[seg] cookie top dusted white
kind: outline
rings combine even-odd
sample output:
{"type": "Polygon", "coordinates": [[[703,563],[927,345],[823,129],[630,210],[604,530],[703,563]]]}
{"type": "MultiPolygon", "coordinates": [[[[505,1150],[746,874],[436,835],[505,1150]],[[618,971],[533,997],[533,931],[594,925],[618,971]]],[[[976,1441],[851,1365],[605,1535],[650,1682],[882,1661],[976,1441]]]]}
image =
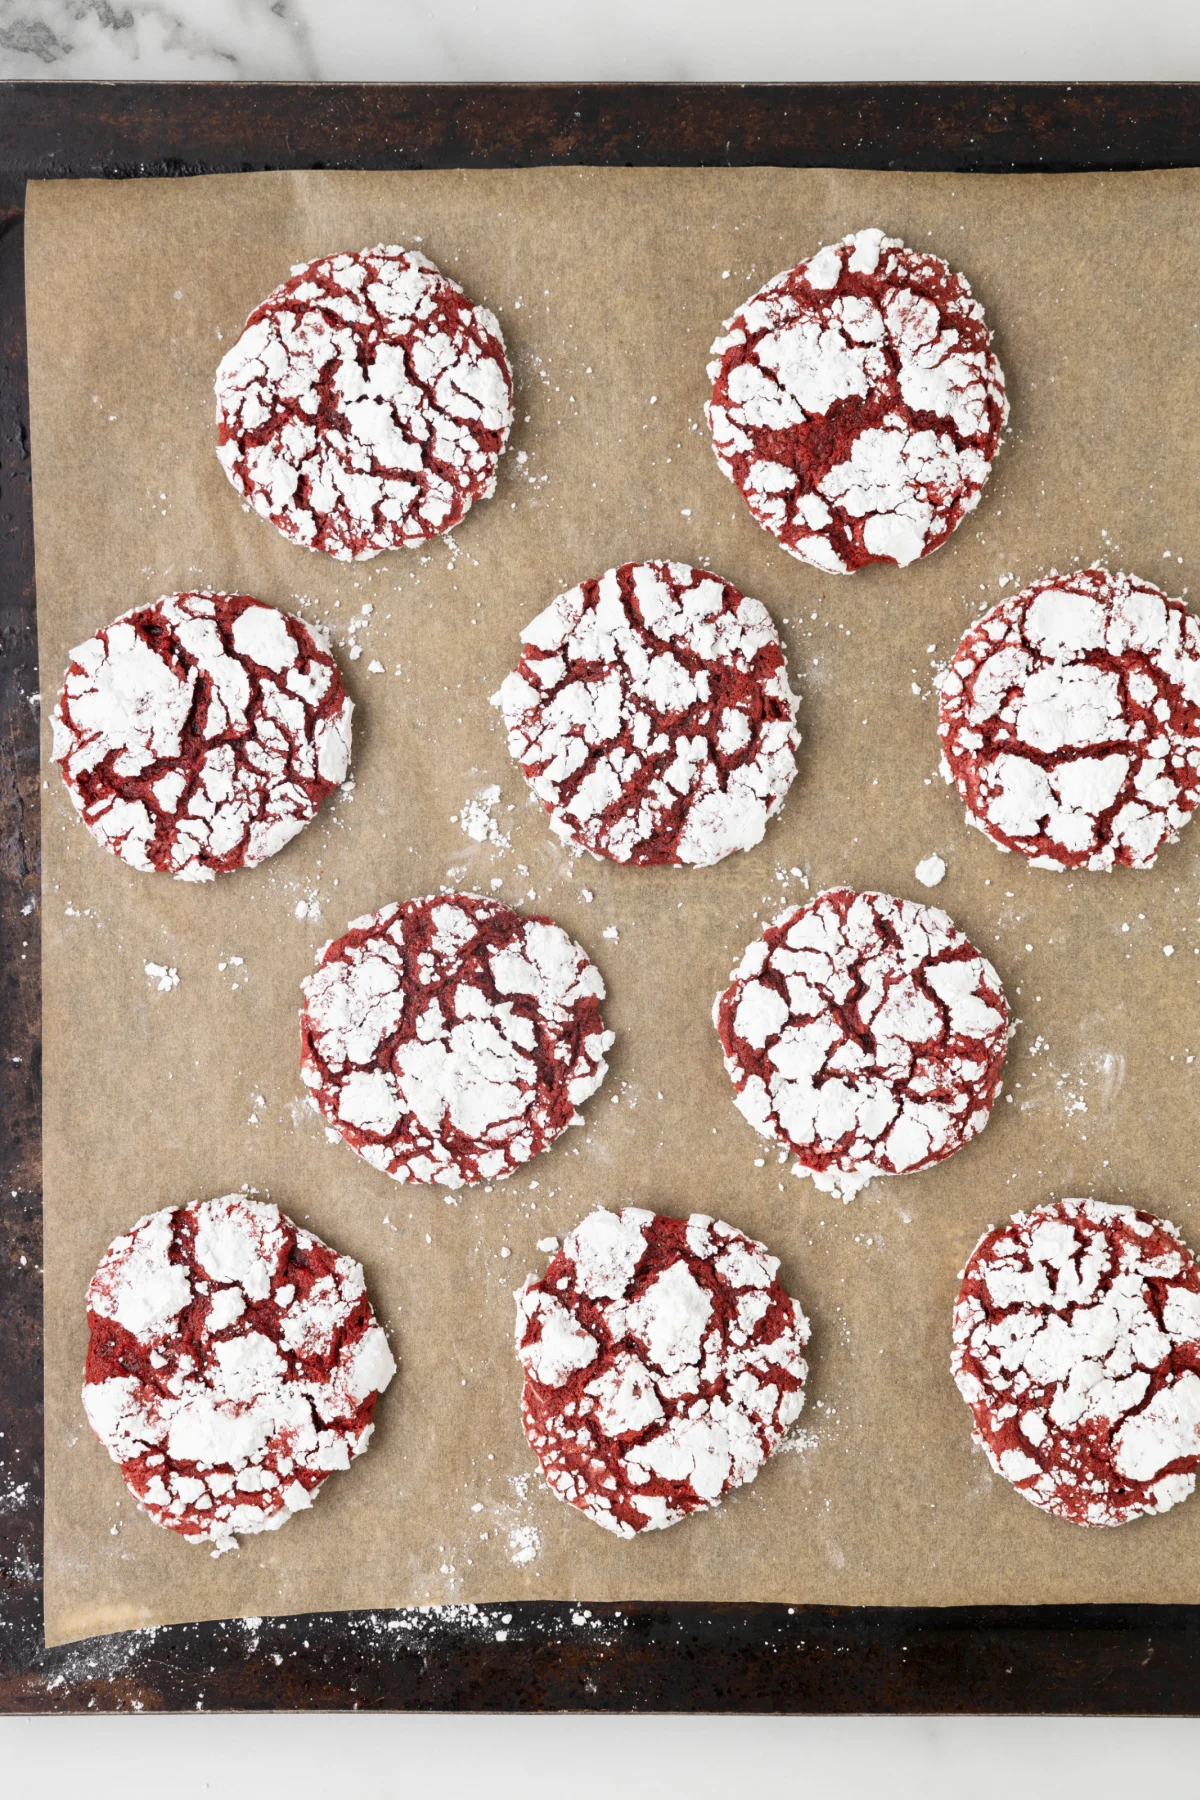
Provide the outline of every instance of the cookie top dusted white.
{"type": "Polygon", "coordinates": [[[1098,567],[1048,578],[999,603],[968,629],[941,680],[940,725],[947,774],[967,805],[969,819],[1003,849],[1020,851],[1041,869],[1150,867],[1163,844],[1174,841],[1200,799],[1200,619],[1148,582],[1098,567]]]}
{"type": "Polygon", "coordinates": [[[743,494],[754,516],[793,555],[825,571],[850,572],[875,561],[905,566],[938,547],[978,502],[1008,416],[1003,376],[992,350],[983,312],[966,279],[937,258],[870,229],[857,232],[771,280],[726,321],[708,369],[713,386],[708,416],[718,463],[743,494]]]}
{"type": "Polygon", "coordinates": [[[364,560],[386,550],[419,544],[456,526],[476,499],[490,497],[512,420],[512,379],[497,320],[419,253],[391,245],[296,265],[289,279],[256,308],[216,371],[218,455],[233,486],[289,539],[342,560],[364,560]]]}
{"type": "Polygon", "coordinates": [[[798,1302],[788,1297],[777,1279],[778,1259],[733,1227],[697,1213],[684,1220],[628,1206],[618,1213],[597,1210],[569,1234],[540,1279],[530,1276],[517,1295],[516,1349],[527,1374],[521,1403],[526,1435],[555,1494],[607,1529],[624,1538],[678,1522],[693,1511],[713,1506],[731,1489],[752,1480],[803,1408],[809,1324],[798,1302]]]}
{"type": "Polygon", "coordinates": [[[737,1090],[736,1105],[757,1131],[796,1153],[794,1172],[847,1199],[875,1175],[914,1172],[946,1159],[983,1129],[996,1098],[1009,1034],[1007,1003],[996,971],[942,911],[885,895],[841,888],[781,914],[748,949],[713,1009],[728,1072],[737,1090]]]}
{"type": "Polygon", "coordinates": [[[230,1196],[149,1214],[109,1247],[87,1291],[89,1342],[83,1401],[89,1421],[141,1506],[156,1523],[221,1550],[235,1547],[235,1534],[273,1530],[310,1505],[330,1472],[347,1468],[369,1443],[376,1400],[395,1374],[395,1361],[366,1295],[362,1268],[286,1218],[273,1204],[230,1196]]]}
{"type": "Polygon", "coordinates": [[[520,915],[495,901],[466,893],[407,901],[355,920],[342,937],[324,947],[317,971],[303,983],[302,1075],[329,1123],[365,1160],[395,1179],[453,1187],[504,1178],[580,1120],[576,1109],[602,1084],[613,1033],[604,1030],[599,1004],[606,990],[598,970],[562,928],[547,918],[520,915]]]}
{"type": "Polygon", "coordinates": [[[501,707],[512,752],[560,837],[618,863],[708,866],[761,841],[768,820],[779,808],[795,775],[796,708],[778,635],[766,608],[714,575],[676,562],[625,564],[562,594],[521,633],[525,652],[492,701],[501,707]]]}
{"type": "Polygon", "coordinates": [[[131,610],[74,650],[53,716],[53,751],[75,806],[96,841],[137,869],[165,871],[187,881],[209,881],[218,873],[259,864],[295,837],[348,772],[352,708],[333,658],[304,621],[247,596],[198,592],[171,595],[131,610]]]}
{"type": "Polygon", "coordinates": [[[975,1419],[975,1435],[993,1468],[1036,1506],[1081,1525],[1112,1527],[1147,1513],[1164,1512],[1192,1493],[1200,1457],[1200,1269],[1173,1224],[1146,1212],[1089,1199],[1070,1199],[1040,1207],[984,1234],[968,1261],[953,1317],[953,1376],[975,1419]]]}

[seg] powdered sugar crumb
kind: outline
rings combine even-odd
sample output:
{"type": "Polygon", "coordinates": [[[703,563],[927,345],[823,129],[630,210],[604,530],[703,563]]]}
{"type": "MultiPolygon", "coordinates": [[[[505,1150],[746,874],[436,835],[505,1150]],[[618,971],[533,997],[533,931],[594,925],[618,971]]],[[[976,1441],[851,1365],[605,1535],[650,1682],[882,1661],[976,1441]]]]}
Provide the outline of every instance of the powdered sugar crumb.
{"type": "Polygon", "coordinates": [[[503,849],[511,849],[511,838],[502,832],[494,815],[502,800],[502,790],[496,783],[484,787],[463,805],[457,817],[461,829],[474,842],[481,844],[486,842],[503,849]]]}

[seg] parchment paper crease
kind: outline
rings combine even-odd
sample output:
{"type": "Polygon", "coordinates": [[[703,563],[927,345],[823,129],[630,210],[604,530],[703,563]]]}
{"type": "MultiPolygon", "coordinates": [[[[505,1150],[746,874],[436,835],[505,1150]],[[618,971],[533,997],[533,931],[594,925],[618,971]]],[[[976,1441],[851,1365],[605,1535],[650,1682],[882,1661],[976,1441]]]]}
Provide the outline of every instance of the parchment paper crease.
{"type": "Polygon", "coordinates": [[[50,1643],[128,1627],[230,1615],[517,1598],[903,1604],[1200,1599],[1200,1499],[1121,1530],[1087,1532],[1043,1515],[989,1474],[947,1370],[956,1274],[982,1229],[1015,1209],[1067,1192],[1130,1200],[1174,1218],[1200,1250],[1195,1151],[1200,824],[1148,872],[1073,877],[1032,870],[967,829],[957,797],[938,780],[932,671],[977,611],[1054,566],[1106,558],[1180,592],[1196,574],[1200,289],[1198,173],[980,178],[763,170],[269,175],[32,186],[27,221],[28,308],[43,715],[47,720],[69,648],[128,606],[192,584],[247,591],[327,623],[358,707],[354,789],[268,865],[198,888],[132,872],[89,840],[50,764],[44,794],[46,1629],[50,1643]],[[328,1483],[314,1511],[216,1561],[141,1517],[83,1419],[84,1287],[108,1241],[148,1209],[251,1185],[361,1262],[402,1361],[366,1459],[328,1483]],[[844,232],[870,223],[937,250],[966,271],[987,309],[1010,385],[1013,425],[980,508],[945,548],[917,567],[831,579],[794,562],[757,526],[716,466],[703,420],[706,352],[722,321],[761,281],[844,232]],[[626,1202],[715,1213],[765,1239],[814,1321],[810,1399],[793,1446],[717,1512],[630,1544],[612,1539],[545,1492],[519,1426],[510,1291],[588,1208],[626,1202]],[[802,696],[801,774],[762,847],[705,872],[634,871],[569,857],[527,798],[487,699],[514,661],[519,627],[563,588],[624,558],[703,559],[773,610],[802,696]],[[491,892],[562,921],[602,966],[618,1045],[584,1127],[492,1194],[397,1187],[325,1137],[297,1077],[297,987],[321,943],[357,913],[447,884],[491,892]],[[306,553],[242,508],[214,457],[212,371],[249,311],[298,261],[383,241],[417,245],[499,314],[517,373],[518,421],[496,493],[448,542],[354,567],[306,553]],[[764,917],[839,882],[937,901],[996,962],[1019,1020],[1003,1099],[983,1137],[934,1173],[877,1183],[845,1208],[788,1174],[735,1111],[708,1014],[713,996],[764,917]],[[496,842],[473,842],[456,817],[489,784],[501,786],[496,842]],[[914,882],[915,863],[937,850],[950,871],[933,897],[914,882]],[[146,976],[147,961],[178,969],[179,986],[163,994],[146,976]]]}

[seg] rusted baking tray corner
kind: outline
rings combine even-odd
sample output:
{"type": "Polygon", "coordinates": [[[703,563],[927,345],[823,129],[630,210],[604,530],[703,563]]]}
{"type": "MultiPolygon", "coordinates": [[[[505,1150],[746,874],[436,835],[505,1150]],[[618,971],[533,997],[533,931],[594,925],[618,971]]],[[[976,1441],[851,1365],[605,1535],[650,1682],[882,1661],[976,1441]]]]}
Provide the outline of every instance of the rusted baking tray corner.
{"type": "Polygon", "coordinates": [[[520,1605],[425,1612],[324,1615],[162,1628],[45,1650],[41,1624],[42,1479],[37,664],[24,327],[22,217],[27,178],[169,176],[286,168],[506,167],[544,164],[833,166],[976,172],[1073,171],[1200,166],[1200,88],[1197,84],[774,86],[397,86],[58,83],[0,83],[0,1039],[0,1271],[0,1708],[8,1712],[245,1709],[820,1711],[1187,1713],[1200,1712],[1200,1606],[934,1609],[520,1605]]]}

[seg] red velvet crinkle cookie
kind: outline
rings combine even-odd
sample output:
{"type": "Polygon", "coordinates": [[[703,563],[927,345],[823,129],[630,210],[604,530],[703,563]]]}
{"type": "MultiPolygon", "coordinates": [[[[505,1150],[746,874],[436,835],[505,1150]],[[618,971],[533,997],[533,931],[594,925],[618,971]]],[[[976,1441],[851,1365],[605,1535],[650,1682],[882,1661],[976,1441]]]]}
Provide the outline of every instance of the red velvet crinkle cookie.
{"type": "Polygon", "coordinates": [[[368,1448],[376,1400],[396,1372],[393,1355],[364,1290],[363,1270],[268,1204],[236,1194],[149,1214],[109,1247],[87,1291],[89,1342],[83,1399],[88,1420],[151,1520],[218,1551],[236,1548],[235,1534],[277,1529],[312,1504],[323,1481],[368,1448]]]}
{"type": "Polygon", "coordinates": [[[1148,1513],[1164,1512],[1192,1493],[1200,1457],[1200,1269],[1172,1223],[1142,1211],[1089,1199],[1068,1199],[1036,1209],[984,1234],[968,1262],[953,1315],[952,1373],[975,1419],[975,1438],[994,1469],[1036,1506],[1083,1526],[1116,1526],[1148,1513]]]}
{"type": "Polygon", "coordinates": [[[848,1199],[874,1176],[920,1171],[952,1155],[984,1128],[997,1095],[1009,1034],[1007,1005],[997,972],[942,911],[886,895],[838,888],[779,916],[748,949],[713,1011],[738,1108],[757,1131],[796,1154],[793,1174],[810,1176],[818,1187],[848,1199]]]}
{"type": "Polygon", "coordinates": [[[771,280],[728,319],[712,349],[712,395],[707,414],[718,461],[759,521],[789,553],[827,572],[851,572],[875,561],[905,566],[939,547],[981,497],[1008,415],[1003,374],[992,351],[984,314],[966,279],[938,258],[871,229],[857,232],[771,280]]]}
{"type": "Polygon", "coordinates": [[[196,592],[171,595],[132,610],[74,650],[53,717],[53,750],[75,807],[97,842],[137,869],[164,871],[186,881],[210,881],[219,873],[259,864],[295,836],[348,774],[352,708],[329,650],[305,622],[248,596],[196,592]]]}
{"type": "Polygon", "coordinates": [[[256,308],[216,371],[218,456],[233,486],[288,539],[341,560],[365,560],[385,551],[420,544],[455,527],[477,499],[490,497],[513,418],[512,380],[498,321],[422,255],[393,245],[319,259],[293,268],[291,277],[256,308]]]}
{"type": "Polygon", "coordinates": [[[597,1210],[569,1234],[540,1279],[530,1276],[517,1294],[517,1352],[526,1372],[522,1408],[526,1435],[555,1494],[621,1538],[667,1526],[716,1503],[730,1490],[752,1480],[803,1408],[809,1324],[798,1302],[788,1297],[777,1279],[778,1259],[733,1227],[698,1213],[685,1220],[627,1206],[618,1213],[597,1210]]]}
{"type": "Polygon", "coordinates": [[[676,562],[625,564],[562,594],[520,634],[526,650],[492,701],[502,709],[511,750],[560,838],[619,863],[709,866],[762,840],[767,822],[779,809],[795,775],[796,709],[778,634],[766,608],[714,575],[676,562]]]}
{"type": "Polygon", "coordinates": [[[940,725],[946,779],[955,782],[973,823],[1003,849],[1019,851],[1039,868],[1110,870],[1116,865],[1150,868],[1163,844],[1174,841],[1200,799],[1200,622],[1183,604],[1138,578],[1093,568],[1045,579],[996,605],[967,631],[940,682],[940,725]]]}
{"type": "Polygon", "coordinates": [[[548,1146],[570,1125],[581,1122],[576,1109],[598,1089],[608,1069],[604,1055],[614,1040],[601,1021],[602,978],[583,950],[553,920],[519,915],[497,902],[467,893],[410,900],[355,920],[344,935],[324,947],[317,971],[303,982],[302,1075],[329,1124],[370,1164],[399,1181],[434,1183],[450,1188],[503,1178],[548,1146]]]}

